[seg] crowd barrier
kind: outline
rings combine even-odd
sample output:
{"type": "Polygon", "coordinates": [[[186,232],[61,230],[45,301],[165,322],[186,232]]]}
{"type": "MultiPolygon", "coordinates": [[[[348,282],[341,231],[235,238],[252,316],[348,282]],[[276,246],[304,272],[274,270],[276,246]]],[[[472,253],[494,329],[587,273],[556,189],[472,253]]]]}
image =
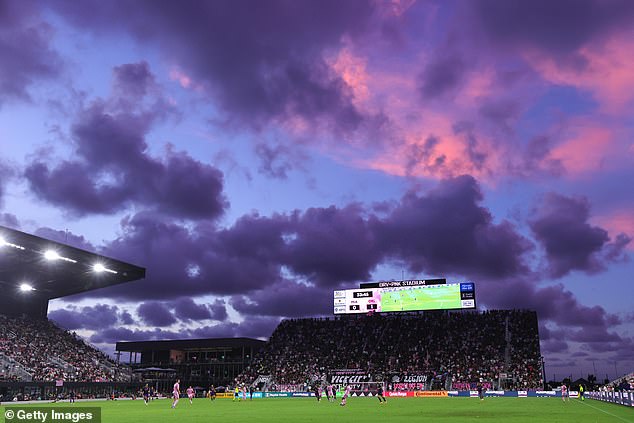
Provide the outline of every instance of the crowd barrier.
{"type": "MultiPolygon", "coordinates": [[[[385,391],[384,396],[393,398],[404,397],[431,398],[448,397],[478,397],[478,392],[474,390],[469,391],[385,391]]],[[[560,397],[561,393],[557,391],[485,391],[485,397],[513,397],[517,398],[534,397],[560,397]]],[[[288,398],[315,397],[315,392],[255,392],[252,398],[288,398]]],[[[351,397],[371,397],[376,396],[376,391],[368,391],[358,392],[351,392],[351,397]]],[[[570,391],[569,398],[578,398],[578,391],[570,391]]],[[[341,398],[342,393],[337,391],[337,398],[341,398]]],[[[233,394],[227,394],[226,398],[233,398],[233,394]]],[[[325,398],[325,393],[321,395],[325,398]]]]}
{"type": "Polygon", "coordinates": [[[599,391],[601,392],[590,392],[586,393],[586,397],[598,400],[626,406],[634,407],[634,391],[608,392],[599,391]]]}

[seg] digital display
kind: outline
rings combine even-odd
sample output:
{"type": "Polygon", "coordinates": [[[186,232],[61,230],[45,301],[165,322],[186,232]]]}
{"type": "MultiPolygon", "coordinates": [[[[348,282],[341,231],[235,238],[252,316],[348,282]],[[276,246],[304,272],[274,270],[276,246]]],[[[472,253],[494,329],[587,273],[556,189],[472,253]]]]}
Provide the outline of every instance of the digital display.
{"type": "Polygon", "coordinates": [[[375,312],[390,312],[455,309],[476,309],[475,292],[475,284],[471,282],[463,283],[432,285],[385,287],[368,289],[339,290],[334,292],[334,314],[349,314],[375,312]]]}

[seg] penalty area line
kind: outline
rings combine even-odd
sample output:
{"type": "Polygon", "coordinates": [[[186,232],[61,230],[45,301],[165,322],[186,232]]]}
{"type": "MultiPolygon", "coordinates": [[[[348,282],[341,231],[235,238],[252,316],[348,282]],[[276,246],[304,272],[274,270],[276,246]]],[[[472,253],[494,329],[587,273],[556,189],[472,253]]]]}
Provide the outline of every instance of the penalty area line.
{"type": "Polygon", "coordinates": [[[634,423],[630,420],[627,420],[621,417],[607,411],[601,409],[597,407],[591,405],[585,402],[582,402],[578,400],[577,399],[576,403],[582,404],[604,413],[610,415],[627,423],[634,423]]]}

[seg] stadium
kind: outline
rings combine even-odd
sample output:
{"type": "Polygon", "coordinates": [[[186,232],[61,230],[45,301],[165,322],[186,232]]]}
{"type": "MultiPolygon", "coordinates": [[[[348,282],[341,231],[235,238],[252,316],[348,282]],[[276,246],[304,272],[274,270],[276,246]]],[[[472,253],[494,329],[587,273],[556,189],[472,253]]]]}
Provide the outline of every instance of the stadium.
{"type": "Polygon", "coordinates": [[[359,288],[333,292],[333,318],[301,318],[282,321],[267,341],[246,338],[192,339],[117,343],[115,360],[45,318],[50,299],[145,278],[143,268],[29,234],[3,227],[1,250],[3,294],[0,333],[0,397],[7,411],[18,404],[65,407],[99,405],[102,421],[153,421],[157,419],[195,421],[204,416],[231,414],[236,421],[310,421],[321,417],[343,422],[372,413],[387,421],[408,421],[414,412],[455,421],[504,415],[507,421],[531,421],[559,414],[562,400],[580,401],[580,388],[594,405],[571,405],[565,419],[601,418],[626,420],[631,417],[633,373],[601,386],[582,381],[563,380],[560,387],[545,383],[536,312],[527,310],[476,310],[475,283],[447,284],[444,279],[363,283],[359,288]],[[195,389],[179,415],[169,414],[174,381],[195,389]],[[391,303],[407,301],[406,311],[396,310],[391,303]],[[250,402],[237,412],[235,402],[250,402]],[[341,405],[347,406],[346,414],[338,414],[341,405]],[[120,360],[127,352],[129,360],[120,360]]]}
{"type": "Polygon", "coordinates": [[[634,422],[634,196],[628,182],[634,179],[634,0],[0,0],[0,415],[0,422],[229,422],[233,423],[466,422],[634,422]]]}

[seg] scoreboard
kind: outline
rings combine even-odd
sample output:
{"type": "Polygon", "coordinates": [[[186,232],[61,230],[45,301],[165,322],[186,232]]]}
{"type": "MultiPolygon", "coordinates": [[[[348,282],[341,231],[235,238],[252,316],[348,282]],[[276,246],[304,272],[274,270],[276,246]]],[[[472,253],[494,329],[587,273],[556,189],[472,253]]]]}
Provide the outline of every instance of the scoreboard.
{"type": "Polygon", "coordinates": [[[429,310],[476,309],[475,292],[475,285],[472,281],[463,283],[410,286],[378,287],[361,289],[339,290],[334,291],[334,314],[350,314],[374,312],[391,312],[429,310]]]}

